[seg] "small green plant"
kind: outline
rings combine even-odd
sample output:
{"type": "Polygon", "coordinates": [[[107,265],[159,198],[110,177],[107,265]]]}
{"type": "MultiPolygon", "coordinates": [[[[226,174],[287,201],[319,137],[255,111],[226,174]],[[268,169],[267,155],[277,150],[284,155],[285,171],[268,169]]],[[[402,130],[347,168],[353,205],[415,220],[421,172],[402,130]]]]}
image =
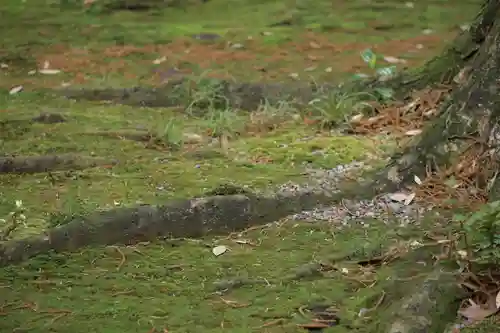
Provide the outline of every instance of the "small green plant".
{"type": "Polygon", "coordinates": [[[229,145],[229,140],[233,137],[239,133],[242,128],[243,122],[238,116],[234,110],[228,108],[223,110],[215,109],[210,109],[207,115],[207,131],[210,136],[218,138],[220,147],[225,150],[227,150],[229,145]]]}
{"type": "Polygon", "coordinates": [[[168,146],[173,149],[178,149],[182,146],[184,141],[182,128],[178,122],[174,118],[170,118],[166,124],[160,127],[160,128],[156,133],[156,138],[163,142],[168,146]]]}
{"type": "Polygon", "coordinates": [[[366,101],[372,100],[376,100],[376,97],[371,94],[362,92],[358,93],[347,93],[339,91],[336,91],[323,97],[317,98],[308,103],[310,107],[308,117],[309,121],[319,124],[321,128],[331,128],[343,121],[347,121],[347,117],[354,112],[359,112],[368,109],[373,109],[373,106],[366,101]]]}
{"type": "Polygon", "coordinates": [[[183,87],[189,91],[189,103],[186,108],[186,112],[191,115],[195,115],[197,110],[216,109],[225,109],[229,103],[224,95],[224,82],[220,80],[207,77],[210,71],[206,71],[198,76],[191,76],[186,82],[187,87],[183,87]]]}
{"type": "Polygon", "coordinates": [[[288,119],[293,119],[293,115],[297,114],[297,110],[291,102],[284,101],[280,101],[275,104],[271,104],[266,99],[259,107],[256,111],[250,113],[249,117],[250,125],[253,129],[256,129],[260,131],[268,131],[276,129],[279,125],[283,123],[288,119]]]}
{"type": "Polygon", "coordinates": [[[0,235],[0,241],[5,241],[9,240],[12,233],[16,231],[21,224],[26,225],[26,216],[24,215],[24,211],[23,202],[20,200],[15,200],[15,207],[8,215],[7,219],[0,219],[1,228],[2,228],[0,235]]]}
{"type": "Polygon", "coordinates": [[[486,204],[478,211],[468,215],[456,214],[454,220],[461,223],[463,228],[464,238],[470,255],[472,255],[475,262],[488,265],[496,265],[500,264],[500,201],[495,201],[486,204]]]}
{"type": "MultiPolygon", "coordinates": [[[[53,228],[61,227],[62,226],[73,222],[76,220],[84,220],[85,218],[90,212],[82,207],[78,207],[78,210],[72,209],[61,211],[55,212],[50,213],[48,219],[48,225],[53,228]]],[[[69,206],[66,203],[65,206],[69,206]]]]}
{"type": "MultiPolygon", "coordinates": [[[[382,67],[378,65],[378,60],[379,56],[369,49],[365,49],[367,50],[362,51],[360,55],[364,62],[367,64],[371,71],[374,71],[375,76],[381,81],[384,81],[392,77],[396,74],[396,66],[390,66],[382,67]]],[[[377,98],[378,100],[383,101],[392,100],[394,96],[394,91],[390,88],[381,87],[377,87],[373,89],[373,93],[377,98]]],[[[370,76],[362,73],[354,74],[354,79],[362,79],[367,78],[370,76]]]]}

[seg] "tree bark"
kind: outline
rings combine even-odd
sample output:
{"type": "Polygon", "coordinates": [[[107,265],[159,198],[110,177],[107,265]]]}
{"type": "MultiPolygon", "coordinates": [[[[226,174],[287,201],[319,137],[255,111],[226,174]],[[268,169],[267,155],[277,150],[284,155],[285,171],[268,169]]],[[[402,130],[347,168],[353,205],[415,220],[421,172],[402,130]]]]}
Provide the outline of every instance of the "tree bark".
{"type": "Polygon", "coordinates": [[[439,83],[447,83],[452,85],[453,89],[447,101],[440,106],[439,116],[426,127],[421,135],[400,152],[394,155],[386,168],[376,175],[374,184],[378,191],[396,190],[413,182],[415,175],[422,179],[430,175],[443,174],[443,170],[454,166],[453,172],[465,172],[474,179],[463,180],[484,191],[485,196],[496,196],[498,186],[495,181],[498,170],[498,140],[500,136],[498,120],[500,116],[500,22],[499,18],[500,0],[486,0],[475,22],[469,31],[460,36],[444,54],[430,61],[409,84],[413,89],[439,83]]]}

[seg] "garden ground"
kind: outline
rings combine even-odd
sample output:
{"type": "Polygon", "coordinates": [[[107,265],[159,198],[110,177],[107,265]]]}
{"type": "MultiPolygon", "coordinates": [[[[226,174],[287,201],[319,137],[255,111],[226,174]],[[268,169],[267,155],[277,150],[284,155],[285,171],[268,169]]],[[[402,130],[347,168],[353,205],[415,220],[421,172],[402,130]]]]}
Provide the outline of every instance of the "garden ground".
{"type": "MultiPolygon", "coordinates": [[[[330,168],[356,160],[378,164],[396,147],[396,140],[380,133],[358,136],[318,128],[322,116],[340,121],[349,116],[355,103],[348,95],[322,110],[300,109],[286,103],[278,107],[265,105],[257,112],[213,109],[199,117],[187,107],[152,108],[70,100],[52,95],[49,89],[66,87],[151,86],[184,76],[194,81],[212,77],[238,81],[293,82],[301,80],[339,82],[360,73],[372,74],[359,54],[367,48],[386,57],[379,61],[402,68],[419,66],[436,54],[471,20],[479,5],[476,1],[424,1],[406,4],[399,1],[319,1],[313,6],[295,1],[261,1],[250,5],[240,1],[217,0],[150,12],[120,11],[104,13],[98,1],[85,10],[75,3],[58,4],[39,0],[28,3],[12,1],[0,10],[5,20],[1,22],[0,141],[5,156],[71,155],[79,158],[63,172],[1,175],[0,217],[16,210],[15,200],[22,200],[26,221],[8,236],[20,239],[94,210],[141,204],[160,204],[171,199],[197,196],[228,183],[255,191],[269,191],[285,182],[308,183],[306,168],[330,168]]],[[[413,253],[401,260],[384,260],[395,253],[406,253],[414,241],[426,241],[430,223],[436,236],[448,233],[446,224],[425,219],[417,226],[402,227],[375,220],[354,222],[348,226],[285,220],[229,236],[213,238],[169,240],[126,246],[87,248],[78,253],[39,256],[17,265],[3,268],[0,275],[2,326],[8,331],[51,332],[191,332],[201,330],[209,332],[301,332],[318,312],[327,312],[339,323],[324,332],[369,331],[391,316],[391,300],[398,299],[427,269],[415,269],[413,253]],[[364,265],[359,262],[374,257],[382,258],[380,265],[364,265]],[[215,257],[213,247],[225,245],[228,252],[215,257]]]]}

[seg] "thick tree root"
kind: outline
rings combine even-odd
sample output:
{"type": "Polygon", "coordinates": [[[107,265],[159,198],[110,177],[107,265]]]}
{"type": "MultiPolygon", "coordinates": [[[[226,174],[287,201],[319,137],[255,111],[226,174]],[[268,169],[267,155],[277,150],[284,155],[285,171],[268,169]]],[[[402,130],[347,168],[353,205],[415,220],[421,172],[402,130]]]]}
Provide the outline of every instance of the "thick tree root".
{"type": "Polygon", "coordinates": [[[62,89],[57,92],[66,98],[96,101],[109,101],[119,104],[135,106],[160,107],[172,107],[194,102],[192,106],[198,109],[203,109],[210,105],[223,109],[228,108],[239,109],[251,111],[256,110],[265,103],[275,106],[285,103],[305,104],[318,96],[324,95],[338,88],[331,85],[316,86],[312,84],[298,83],[280,84],[238,83],[221,80],[209,80],[209,82],[198,82],[197,87],[189,88],[192,83],[189,79],[182,79],[156,88],[141,87],[129,88],[85,89],[62,89]],[[200,100],[196,98],[196,89],[208,90],[203,94],[207,97],[200,100]]]}
{"type": "Polygon", "coordinates": [[[141,206],[133,208],[120,208],[103,212],[97,212],[85,218],[76,218],[64,225],[50,229],[43,235],[20,240],[12,240],[0,246],[0,266],[17,263],[34,256],[51,251],[61,252],[66,251],[74,251],[83,247],[91,245],[131,244],[141,241],[149,241],[154,240],[161,236],[171,238],[193,238],[200,237],[210,234],[224,234],[245,229],[251,226],[273,222],[291,214],[313,208],[319,205],[339,201],[343,196],[324,193],[309,192],[286,195],[259,196],[255,195],[234,195],[218,196],[175,201],[162,206],[141,206]]]}
{"type": "Polygon", "coordinates": [[[190,5],[200,4],[208,0],[187,0],[189,1],[181,0],[102,0],[103,4],[99,4],[106,10],[112,11],[123,10],[138,11],[161,10],[167,8],[184,8],[190,5]]]}
{"type": "Polygon", "coordinates": [[[94,158],[77,156],[78,155],[67,154],[69,155],[28,156],[8,157],[0,157],[0,174],[14,173],[17,174],[27,174],[48,172],[52,171],[75,170],[80,170],[105,165],[113,165],[117,163],[116,161],[112,161],[94,158]]]}

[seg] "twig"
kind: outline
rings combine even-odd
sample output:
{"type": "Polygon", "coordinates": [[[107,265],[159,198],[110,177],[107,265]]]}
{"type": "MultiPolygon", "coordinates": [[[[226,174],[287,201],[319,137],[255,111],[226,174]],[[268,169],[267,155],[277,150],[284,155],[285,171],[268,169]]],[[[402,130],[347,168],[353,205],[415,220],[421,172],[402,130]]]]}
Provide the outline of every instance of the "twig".
{"type": "Polygon", "coordinates": [[[278,319],[265,323],[263,325],[253,328],[256,329],[260,329],[268,327],[277,325],[281,324],[286,320],[283,318],[278,318],[278,319]]]}
{"type": "Polygon", "coordinates": [[[415,279],[422,278],[420,277],[428,276],[428,273],[422,273],[411,277],[405,278],[395,278],[394,281],[400,281],[404,282],[411,281],[415,279]]]}
{"type": "Polygon", "coordinates": [[[239,303],[235,301],[227,300],[221,297],[220,296],[221,301],[227,305],[228,305],[234,308],[241,308],[249,306],[249,304],[239,303]]]}
{"type": "Polygon", "coordinates": [[[126,290],[122,291],[117,291],[111,294],[110,296],[113,297],[121,295],[126,295],[130,294],[134,292],[133,290],[126,290]]]}
{"type": "Polygon", "coordinates": [[[55,321],[56,321],[65,316],[69,314],[68,312],[63,312],[65,313],[61,313],[51,319],[50,323],[44,326],[49,326],[55,323],[55,321]]]}
{"type": "Polygon", "coordinates": [[[383,290],[382,293],[382,294],[376,303],[372,308],[368,309],[367,310],[366,312],[374,311],[375,310],[381,305],[385,298],[386,294],[383,290]]]}
{"type": "Polygon", "coordinates": [[[113,248],[120,254],[121,258],[119,265],[117,267],[117,271],[120,271],[122,267],[125,263],[126,261],[126,257],[122,250],[117,246],[111,246],[109,247],[113,248]]]}

